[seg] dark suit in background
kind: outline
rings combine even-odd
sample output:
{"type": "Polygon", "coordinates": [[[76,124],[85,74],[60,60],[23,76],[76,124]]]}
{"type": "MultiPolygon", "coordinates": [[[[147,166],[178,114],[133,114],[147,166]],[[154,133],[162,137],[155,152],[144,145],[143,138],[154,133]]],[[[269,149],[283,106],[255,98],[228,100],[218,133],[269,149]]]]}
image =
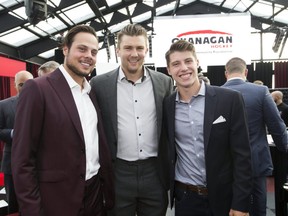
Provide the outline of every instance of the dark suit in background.
{"type": "Polygon", "coordinates": [[[281,118],[283,119],[286,126],[287,128],[288,126],[288,106],[287,104],[283,102],[283,93],[280,91],[276,90],[276,91],[271,92],[271,95],[274,101],[275,102],[280,113],[281,118]]]}
{"type": "Polygon", "coordinates": [[[280,116],[276,106],[271,96],[267,87],[263,85],[257,85],[247,82],[245,82],[248,71],[246,67],[246,63],[241,58],[233,58],[226,63],[226,73],[227,81],[222,87],[233,89],[241,93],[244,99],[249,129],[249,136],[252,158],[253,179],[252,206],[250,212],[251,216],[266,216],[266,204],[267,200],[266,189],[266,177],[272,175],[273,166],[268,143],[266,129],[271,134],[275,144],[278,149],[285,152],[287,148],[287,134],[284,122],[283,121],[280,116]]]}
{"type": "Polygon", "coordinates": [[[18,210],[18,205],[13,182],[11,167],[11,159],[12,137],[12,131],[14,127],[14,121],[16,109],[17,104],[18,96],[14,96],[0,101],[0,138],[5,144],[3,152],[3,156],[1,166],[1,170],[4,174],[4,181],[6,192],[9,211],[10,213],[17,212],[18,210]]]}
{"type": "Polygon", "coordinates": [[[0,101],[0,140],[4,142],[5,144],[3,152],[2,162],[1,166],[1,170],[4,174],[4,182],[7,199],[8,205],[8,214],[18,212],[18,208],[19,209],[14,187],[12,172],[11,167],[11,153],[13,136],[14,122],[17,104],[19,96],[18,95],[21,91],[24,84],[28,79],[32,79],[33,75],[27,71],[20,71],[15,74],[15,87],[18,94],[9,98],[0,101]]]}

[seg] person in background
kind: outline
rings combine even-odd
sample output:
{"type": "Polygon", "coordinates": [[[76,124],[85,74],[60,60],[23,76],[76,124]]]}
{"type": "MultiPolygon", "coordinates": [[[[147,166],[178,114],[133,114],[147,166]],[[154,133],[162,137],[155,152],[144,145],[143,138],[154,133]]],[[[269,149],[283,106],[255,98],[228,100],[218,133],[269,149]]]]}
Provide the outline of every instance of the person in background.
{"type": "Polygon", "coordinates": [[[0,140],[4,142],[4,147],[2,161],[1,166],[1,170],[4,174],[4,184],[7,198],[8,206],[8,214],[14,213],[18,212],[19,207],[18,206],[17,199],[15,193],[11,168],[11,154],[13,135],[14,121],[16,109],[17,104],[19,95],[25,82],[29,79],[33,79],[33,75],[27,71],[20,71],[15,74],[15,86],[17,93],[17,95],[8,98],[0,101],[0,140]]]}
{"type": "Polygon", "coordinates": [[[259,85],[264,85],[264,83],[260,80],[256,80],[252,83],[259,85]]]}
{"type": "Polygon", "coordinates": [[[288,106],[287,104],[283,102],[283,93],[280,91],[273,91],[271,94],[272,97],[277,106],[278,110],[280,113],[281,118],[284,120],[286,127],[288,127],[288,106]]]}
{"type": "Polygon", "coordinates": [[[252,189],[251,178],[251,156],[248,136],[248,132],[243,100],[241,94],[235,91],[205,84],[205,81],[200,81],[197,75],[197,68],[199,64],[195,49],[192,43],[183,40],[179,40],[171,45],[165,56],[166,58],[168,72],[177,83],[177,90],[170,96],[164,99],[164,122],[166,126],[166,132],[168,136],[170,152],[170,188],[171,208],[175,204],[175,216],[243,216],[248,214],[250,199],[250,194],[252,189]]]}
{"type": "Polygon", "coordinates": [[[48,74],[56,70],[60,65],[58,62],[54,61],[49,61],[41,65],[38,69],[38,77],[40,77],[44,75],[48,74]]]}
{"type": "Polygon", "coordinates": [[[249,212],[250,216],[266,216],[266,204],[267,200],[266,187],[266,177],[272,175],[273,167],[270,151],[267,139],[266,128],[267,128],[272,137],[277,148],[282,151],[286,152],[288,142],[286,128],[284,122],[280,117],[279,113],[267,87],[263,85],[257,85],[247,82],[245,83],[248,72],[245,61],[239,57],[234,57],[227,62],[225,68],[225,74],[227,81],[223,86],[223,87],[235,90],[241,93],[244,99],[248,122],[249,130],[249,137],[252,156],[253,184],[253,188],[251,197],[252,203],[251,208],[249,212]]]}
{"type": "Polygon", "coordinates": [[[168,185],[167,149],[165,144],[162,139],[162,106],[163,98],[171,93],[173,86],[171,78],[164,74],[149,69],[144,66],[144,59],[148,51],[148,42],[146,30],[138,24],[129,24],[122,29],[118,34],[117,54],[121,61],[121,66],[113,71],[93,77],[90,82],[93,90],[96,94],[103,118],[105,131],[106,132],[115,170],[115,188],[116,196],[115,207],[110,214],[120,216],[144,216],[148,215],[165,216],[168,203],[167,183],[168,185]]]}
{"type": "Polygon", "coordinates": [[[15,185],[15,189],[19,204],[21,216],[37,216],[41,215],[50,216],[102,216],[106,214],[106,208],[112,208],[114,201],[114,191],[112,162],[107,144],[99,109],[95,98],[90,91],[91,87],[85,78],[95,67],[98,50],[98,41],[95,30],[91,26],[81,25],[76,25],[68,31],[63,42],[64,64],[53,72],[38,79],[30,80],[26,83],[20,95],[16,114],[13,144],[12,149],[12,171],[15,185]]]}
{"type": "Polygon", "coordinates": [[[200,81],[203,80],[206,84],[210,85],[210,81],[208,77],[204,76],[205,75],[201,72],[199,72],[198,75],[198,77],[200,81]]]}

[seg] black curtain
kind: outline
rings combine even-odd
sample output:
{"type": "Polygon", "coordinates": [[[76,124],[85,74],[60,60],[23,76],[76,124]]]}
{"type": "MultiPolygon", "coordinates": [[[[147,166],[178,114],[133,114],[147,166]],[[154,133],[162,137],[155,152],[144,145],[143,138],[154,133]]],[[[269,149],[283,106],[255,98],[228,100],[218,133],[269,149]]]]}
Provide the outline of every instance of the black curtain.
{"type": "Polygon", "coordinates": [[[209,78],[211,86],[212,85],[220,86],[222,85],[226,82],[225,73],[225,66],[208,66],[207,71],[207,77],[209,78]]]}
{"type": "MultiPolygon", "coordinates": [[[[157,71],[165,74],[169,76],[170,76],[168,73],[167,68],[165,67],[157,67],[156,70],[157,71]]],[[[151,68],[149,65],[148,68],[155,70],[155,68],[151,68]]]]}
{"type": "Polygon", "coordinates": [[[34,78],[38,77],[38,68],[41,66],[28,62],[26,64],[26,70],[32,74],[34,78]]]}
{"type": "Polygon", "coordinates": [[[248,72],[247,76],[247,80],[250,82],[253,82],[257,79],[254,78],[255,74],[255,73],[254,69],[253,64],[251,65],[247,65],[248,72]]]}
{"type": "Polygon", "coordinates": [[[265,63],[261,62],[263,63],[256,63],[256,67],[255,71],[253,75],[253,79],[249,80],[250,81],[252,82],[256,80],[261,80],[267,87],[272,88],[272,76],[273,72],[272,68],[272,64],[271,62],[265,63]]]}

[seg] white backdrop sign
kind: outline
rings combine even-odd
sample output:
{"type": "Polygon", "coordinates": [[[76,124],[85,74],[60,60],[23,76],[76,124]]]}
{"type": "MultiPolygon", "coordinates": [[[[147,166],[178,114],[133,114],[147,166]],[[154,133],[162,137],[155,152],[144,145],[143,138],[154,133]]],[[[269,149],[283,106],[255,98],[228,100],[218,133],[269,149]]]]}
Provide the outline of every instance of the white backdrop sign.
{"type": "Polygon", "coordinates": [[[152,39],[152,56],[156,67],[166,67],[165,53],[173,42],[180,40],[187,40],[191,42],[195,45],[197,56],[201,65],[204,64],[209,66],[218,65],[224,65],[231,57],[240,57],[244,59],[248,65],[251,61],[249,49],[250,48],[251,20],[250,14],[246,13],[233,14],[224,14],[203,15],[164,17],[155,17],[154,24],[154,32],[155,34],[152,39]]]}

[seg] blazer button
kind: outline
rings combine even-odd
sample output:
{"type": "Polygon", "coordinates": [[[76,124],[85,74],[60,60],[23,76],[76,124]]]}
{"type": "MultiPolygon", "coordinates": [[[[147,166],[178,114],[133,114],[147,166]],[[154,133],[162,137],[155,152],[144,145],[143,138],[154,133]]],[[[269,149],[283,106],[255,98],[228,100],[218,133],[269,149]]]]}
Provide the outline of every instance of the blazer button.
{"type": "Polygon", "coordinates": [[[84,179],[85,175],[84,177],[84,174],[80,174],[80,178],[83,179],[84,179]]]}
{"type": "Polygon", "coordinates": [[[85,150],[83,149],[81,149],[81,153],[85,154],[85,150]]]}

